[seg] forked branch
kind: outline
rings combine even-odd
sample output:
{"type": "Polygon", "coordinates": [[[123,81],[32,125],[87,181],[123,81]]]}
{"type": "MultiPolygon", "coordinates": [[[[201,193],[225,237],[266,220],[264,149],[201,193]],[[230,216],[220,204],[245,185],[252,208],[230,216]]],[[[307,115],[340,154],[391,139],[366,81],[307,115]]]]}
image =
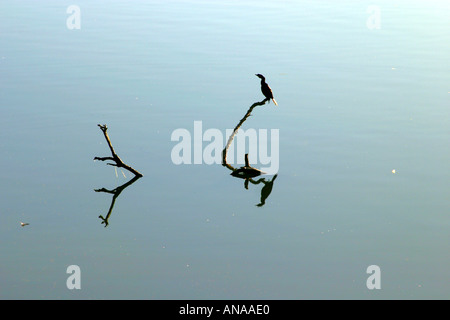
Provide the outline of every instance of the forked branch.
{"type": "Polygon", "coordinates": [[[98,125],[102,131],[110,149],[112,156],[113,157],[95,157],[94,160],[105,161],[107,160],[114,161],[114,163],[106,163],[109,165],[123,168],[129,171],[135,175],[135,176],[142,177],[143,175],[139,172],[133,168],[123,162],[119,157],[114,150],[107,132],[107,126],[98,124],[98,125]]]}

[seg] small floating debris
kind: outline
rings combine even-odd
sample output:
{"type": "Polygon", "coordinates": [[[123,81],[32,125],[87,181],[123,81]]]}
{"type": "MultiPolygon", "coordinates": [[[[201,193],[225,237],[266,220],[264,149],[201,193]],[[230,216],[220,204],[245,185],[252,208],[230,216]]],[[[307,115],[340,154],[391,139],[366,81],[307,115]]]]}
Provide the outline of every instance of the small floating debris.
{"type": "Polygon", "coordinates": [[[23,227],[27,225],[29,225],[29,223],[20,222],[21,226],[23,227]]]}
{"type": "Polygon", "coordinates": [[[245,154],[245,166],[235,170],[231,173],[231,175],[237,177],[245,179],[247,179],[255,177],[265,173],[258,169],[254,168],[249,165],[248,154],[245,154]]]}
{"type": "Polygon", "coordinates": [[[230,174],[233,176],[246,179],[252,178],[258,176],[262,174],[264,174],[265,173],[257,169],[250,167],[242,167],[240,168],[235,170],[230,174]]]}
{"type": "Polygon", "coordinates": [[[396,172],[396,170],[394,169],[391,171],[394,175],[396,172]]]}

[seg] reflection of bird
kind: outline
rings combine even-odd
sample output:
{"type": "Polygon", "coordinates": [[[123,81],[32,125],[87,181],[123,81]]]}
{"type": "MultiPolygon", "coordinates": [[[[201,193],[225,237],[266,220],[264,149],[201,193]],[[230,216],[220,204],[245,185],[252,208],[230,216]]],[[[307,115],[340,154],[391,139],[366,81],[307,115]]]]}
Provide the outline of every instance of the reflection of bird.
{"type": "Polygon", "coordinates": [[[263,94],[269,101],[272,100],[276,106],[277,104],[277,103],[273,97],[273,94],[271,89],[267,83],[265,82],[265,78],[264,76],[260,74],[256,74],[261,80],[261,90],[263,94]]]}
{"type": "Polygon", "coordinates": [[[262,207],[265,203],[265,201],[270,194],[272,190],[273,186],[273,184],[277,176],[277,174],[272,178],[273,179],[267,182],[263,181],[262,181],[264,184],[264,186],[261,191],[261,199],[260,203],[255,206],[262,207]]]}
{"type": "Polygon", "coordinates": [[[27,225],[29,225],[29,223],[20,222],[21,226],[23,227],[27,225]]]}

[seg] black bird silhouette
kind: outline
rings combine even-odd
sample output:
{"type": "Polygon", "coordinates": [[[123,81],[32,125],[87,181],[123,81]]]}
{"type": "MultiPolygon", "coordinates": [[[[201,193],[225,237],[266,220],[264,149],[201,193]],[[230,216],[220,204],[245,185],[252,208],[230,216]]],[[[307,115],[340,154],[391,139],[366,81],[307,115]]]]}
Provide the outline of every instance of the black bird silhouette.
{"type": "Polygon", "coordinates": [[[261,90],[263,94],[269,102],[270,102],[271,99],[277,107],[277,103],[273,96],[272,90],[271,89],[267,83],[265,82],[265,78],[264,76],[260,74],[257,74],[255,75],[261,79],[261,90]]]}

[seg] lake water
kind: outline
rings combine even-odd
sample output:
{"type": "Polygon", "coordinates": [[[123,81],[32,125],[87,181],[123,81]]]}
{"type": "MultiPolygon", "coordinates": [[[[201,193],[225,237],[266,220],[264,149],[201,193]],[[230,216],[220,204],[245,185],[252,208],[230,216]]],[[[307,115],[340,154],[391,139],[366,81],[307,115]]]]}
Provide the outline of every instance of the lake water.
{"type": "Polygon", "coordinates": [[[2,1],[0,5],[0,198],[0,299],[450,299],[450,146],[450,1],[236,1],[79,1],[2,1]],[[256,133],[245,141],[251,167],[265,168],[261,148],[267,148],[273,164],[279,159],[278,171],[246,180],[229,174],[244,163],[234,140],[235,161],[228,167],[208,161],[208,146],[225,147],[231,131],[242,121],[239,132],[256,133]],[[123,161],[143,174],[142,178],[130,182],[134,174],[93,158],[112,156],[98,124],[107,124],[112,145],[123,161]],[[264,74],[279,104],[253,105],[264,99],[256,73],[264,74]],[[172,149],[191,142],[191,156],[184,148],[187,163],[177,164],[172,149]],[[78,274],[81,289],[68,289],[67,279],[78,274]],[[189,133],[190,139],[172,141],[173,132],[189,133]],[[382,285],[380,289],[368,289],[367,279],[382,285]],[[263,186],[273,189],[261,203],[263,186]],[[81,273],[66,273],[70,265],[77,265],[81,273]],[[377,265],[380,272],[367,273],[368,266],[377,265]],[[215,133],[215,142],[207,141],[206,132],[215,133]]]}

